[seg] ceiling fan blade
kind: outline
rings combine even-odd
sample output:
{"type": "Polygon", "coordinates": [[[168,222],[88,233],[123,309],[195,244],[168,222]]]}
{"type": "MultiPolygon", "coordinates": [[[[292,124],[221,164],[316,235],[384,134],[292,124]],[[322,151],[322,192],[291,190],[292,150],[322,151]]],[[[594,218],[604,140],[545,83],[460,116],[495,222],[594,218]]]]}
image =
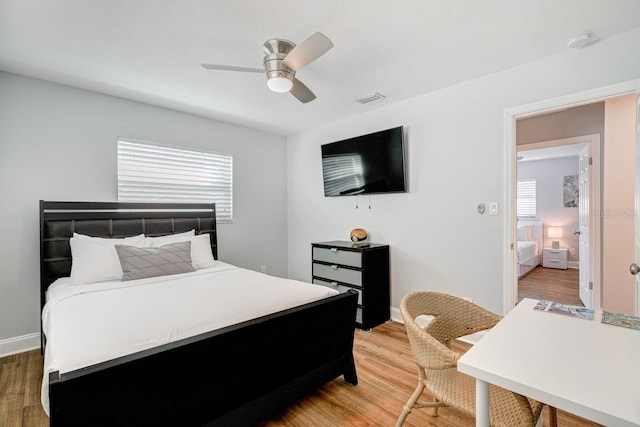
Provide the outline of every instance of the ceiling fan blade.
{"type": "Polygon", "coordinates": [[[297,98],[300,102],[304,103],[308,103],[316,98],[315,94],[305,85],[300,81],[294,77],[293,81],[293,85],[290,91],[291,94],[297,98]]]}
{"type": "Polygon", "coordinates": [[[208,69],[230,71],[252,72],[257,73],[263,73],[266,71],[263,69],[251,68],[247,67],[233,66],[213,64],[201,64],[202,68],[208,69]]]}
{"type": "Polygon", "coordinates": [[[296,71],[314,61],[323,55],[333,47],[333,43],[321,32],[316,32],[316,33],[308,37],[290,51],[284,59],[284,64],[293,70],[296,71]]]}

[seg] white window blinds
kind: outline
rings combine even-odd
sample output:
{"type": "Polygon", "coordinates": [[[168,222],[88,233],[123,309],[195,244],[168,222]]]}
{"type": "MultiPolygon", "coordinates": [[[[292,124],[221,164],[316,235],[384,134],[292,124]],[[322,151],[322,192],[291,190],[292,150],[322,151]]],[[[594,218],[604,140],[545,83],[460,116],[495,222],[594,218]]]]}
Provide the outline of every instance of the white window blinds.
{"type": "Polygon", "coordinates": [[[232,155],[197,151],[155,145],[151,143],[118,139],[117,147],[118,155],[118,200],[123,202],[194,203],[215,203],[218,222],[228,222],[232,221],[232,155]]]}
{"type": "Polygon", "coordinates": [[[536,180],[530,179],[526,180],[517,180],[517,198],[516,202],[517,214],[518,217],[536,217],[536,180]]]}

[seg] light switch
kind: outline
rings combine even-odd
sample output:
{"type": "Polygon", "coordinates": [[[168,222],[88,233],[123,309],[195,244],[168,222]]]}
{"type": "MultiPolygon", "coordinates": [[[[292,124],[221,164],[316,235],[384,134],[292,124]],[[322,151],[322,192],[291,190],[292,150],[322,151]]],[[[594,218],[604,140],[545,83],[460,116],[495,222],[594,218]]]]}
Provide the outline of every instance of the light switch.
{"type": "Polygon", "coordinates": [[[498,202],[490,202],[489,205],[489,215],[498,215],[499,211],[498,204],[498,202]]]}

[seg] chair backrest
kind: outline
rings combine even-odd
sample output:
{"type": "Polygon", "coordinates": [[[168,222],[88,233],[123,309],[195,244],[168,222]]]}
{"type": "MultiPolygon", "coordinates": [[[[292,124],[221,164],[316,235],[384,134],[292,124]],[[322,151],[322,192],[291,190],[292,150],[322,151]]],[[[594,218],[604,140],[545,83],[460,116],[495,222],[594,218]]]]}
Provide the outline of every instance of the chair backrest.
{"type": "Polygon", "coordinates": [[[459,355],[450,349],[450,344],[453,339],[493,327],[502,317],[475,304],[454,296],[436,292],[417,291],[409,294],[403,298],[400,308],[416,363],[425,369],[442,369],[455,367],[459,355]],[[433,320],[423,329],[416,322],[416,318],[421,315],[433,316],[433,320]]]}

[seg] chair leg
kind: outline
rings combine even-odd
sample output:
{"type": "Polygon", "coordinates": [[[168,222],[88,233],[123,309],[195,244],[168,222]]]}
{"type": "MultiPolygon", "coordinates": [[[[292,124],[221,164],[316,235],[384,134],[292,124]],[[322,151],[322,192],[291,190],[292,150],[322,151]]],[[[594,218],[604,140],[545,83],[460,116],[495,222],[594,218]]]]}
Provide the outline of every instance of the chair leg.
{"type": "Polygon", "coordinates": [[[549,406],[548,405],[549,411],[549,427],[557,427],[557,410],[555,407],[549,406]]]}
{"type": "MultiPolygon", "coordinates": [[[[438,410],[440,406],[440,405],[436,406],[433,406],[433,417],[437,417],[438,415],[438,410]]],[[[436,398],[434,398],[434,403],[442,403],[436,398]]]]}
{"type": "Polygon", "coordinates": [[[423,375],[420,375],[418,385],[414,392],[404,406],[402,412],[396,422],[396,427],[401,427],[409,413],[410,413],[415,406],[417,401],[422,394],[425,387],[423,379],[423,375]]]}
{"type": "Polygon", "coordinates": [[[418,385],[413,393],[403,408],[402,412],[398,418],[396,423],[396,427],[401,427],[409,413],[415,408],[428,408],[430,407],[434,409],[433,414],[434,418],[438,416],[438,407],[448,406],[441,402],[436,397],[432,403],[419,403],[417,402],[426,387],[426,378],[424,369],[417,365],[418,373],[418,385]]]}

